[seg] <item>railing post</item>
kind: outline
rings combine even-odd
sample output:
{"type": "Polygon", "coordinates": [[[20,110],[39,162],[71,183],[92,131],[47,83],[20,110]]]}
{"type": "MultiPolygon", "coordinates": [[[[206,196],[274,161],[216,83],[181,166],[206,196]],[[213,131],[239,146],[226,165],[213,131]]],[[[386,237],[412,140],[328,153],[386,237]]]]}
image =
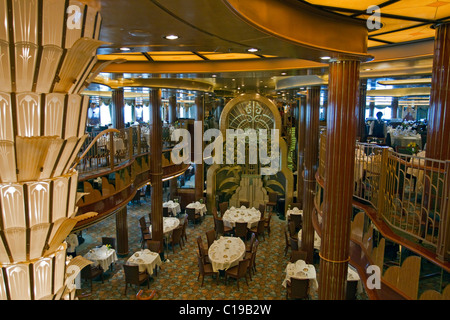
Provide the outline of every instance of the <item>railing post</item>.
{"type": "Polygon", "coordinates": [[[449,224],[450,210],[450,161],[445,161],[445,174],[443,194],[442,198],[441,215],[439,226],[439,231],[436,249],[437,258],[442,261],[448,260],[448,253],[450,249],[450,228],[449,224]]]}
{"type": "Polygon", "coordinates": [[[109,134],[110,153],[110,166],[111,170],[114,169],[115,164],[114,161],[115,154],[114,139],[114,134],[115,133],[111,132],[109,134]]]}
{"type": "Polygon", "coordinates": [[[134,146],[133,139],[133,128],[131,125],[128,129],[128,133],[129,149],[129,160],[132,160],[133,158],[133,144],[134,146]]]}
{"type": "Polygon", "coordinates": [[[141,132],[141,125],[140,123],[137,127],[137,153],[138,155],[141,154],[141,139],[142,141],[141,132]]]}
{"type": "Polygon", "coordinates": [[[382,149],[381,158],[380,171],[380,175],[378,192],[377,201],[377,209],[376,207],[377,216],[380,220],[383,217],[386,204],[386,188],[388,172],[389,149],[387,147],[382,149]]]}

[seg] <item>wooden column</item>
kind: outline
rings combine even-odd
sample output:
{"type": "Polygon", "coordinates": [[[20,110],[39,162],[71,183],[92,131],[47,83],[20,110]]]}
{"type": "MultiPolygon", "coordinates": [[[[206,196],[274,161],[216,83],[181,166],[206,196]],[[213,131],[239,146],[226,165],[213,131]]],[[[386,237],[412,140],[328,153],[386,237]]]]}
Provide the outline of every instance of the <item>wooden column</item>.
{"type": "Polygon", "coordinates": [[[119,89],[114,89],[112,92],[112,102],[113,106],[112,123],[114,128],[118,129],[122,129],[125,127],[124,118],[124,93],[123,88],[117,88],[119,89]]]}
{"type": "Polygon", "coordinates": [[[391,109],[391,118],[394,119],[398,118],[398,113],[399,99],[398,97],[394,97],[392,98],[391,109]]]}
{"type": "Polygon", "coordinates": [[[163,184],[162,179],[163,175],[162,168],[162,130],[161,107],[161,89],[151,89],[149,94],[150,102],[150,115],[149,119],[150,129],[150,150],[149,157],[151,181],[152,190],[151,195],[152,236],[152,240],[163,241],[163,214],[162,210],[163,198],[163,184]]]}
{"type": "Polygon", "coordinates": [[[329,93],[327,119],[327,129],[325,178],[322,233],[320,257],[319,300],[344,300],[346,292],[346,281],[349,256],[349,246],[351,229],[352,203],[356,130],[357,125],[356,113],[359,85],[359,72],[360,62],[354,60],[330,61],[328,89],[329,93]]]}
{"type": "Polygon", "coordinates": [[[194,139],[194,149],[195,171],[195,199],[196,201],[203,197],[204,184],[204,180],[203,151],[203,140],[204,108],[204,97],[202,93],[198,93],[195,99],[196,109],[196,116],[195,120],[201,122],[201,127],[200,132],[196,132],[194,139]]]}
{"type": "MultiPolygon", "coordinates": [[[[449,83],[450,79],[450,23],[444,23],[436,27],[436,32],[433,61],[432,77],[432,81],[430,97],[430,105],[428,115],[426,157],[439,160],[450,160],[450,146],[449,142],[450,132],[450,87],[449,83]]],[[[447,195],[446,205],[448,210],[442,210],[442,212],[437,249],[438,258],[442,260],[448,259],[447,254],[450,244],[450,233],[449,212],[450,202],[447,195]]],[[[427,178],[424,190],[430,190],[427,186],[427,178]]],[[[425,194],[426,199],[430,196],[425,194]]],[[[450,183],[448,178],[446,184],[450,183]]]]}
{"type": "Polygon", "coordinates": [[[367,86],[367,79],[364,79],[360,81],[360,86],[358,103],[357,124],[358,122],[357,129],[357,136],[361,142],[365,142],[367,138],[365,119],[366,110],[367,86]]]}
{"type": "MultiPolygon", "coordinates": [[[[177,103],[176,90],[172,90],[170,93],[169,100],[169,123],[173,124],[174,122],[178,120],[176,106],[177,108],[177,103]]],[[[177,191],[177,178],[173,178],[169,180],[170,188],[170,197],[172,198],[176,195],[177,191]]]]}
{"type": "Polygon", "coordinates": [[[116,251],[118,256],[127,256],[129,252],[128,237],[127,211],[127,207],[126,206],[122,208],[116,213],[116,230],[117,246],[116,251]]]}
{"type": "Polygon", "coordinates": [[[297,144],[298,148],[297,167],[297,202],[304,204],[303,203],[303,192],[304,182],[302,172],[303,174],[304,160],[304,154],[305,138],[306,140],[305,133],[305,125],[306,103],[306,96],[301,96],[299,106],[299,111],[298,115],[299,119],[298,124],[298,135],[297,144]]]}
{"type": "Polygon", "coordinates": [[[314,206],[314,196],[316,184],[315,175],[317,170],[318,162],[319,136],[320,97],[320,87],[316,86],[308,89],[305,119],[305,135],[309,139],[305,139],[304,158],[304,177],[303,200],[303,213],[302,236],[302,250],[307,252],[307,263],[313,263],[314,243],[314,238],[315,230],[312,221],[312,217],[314,206]]]}

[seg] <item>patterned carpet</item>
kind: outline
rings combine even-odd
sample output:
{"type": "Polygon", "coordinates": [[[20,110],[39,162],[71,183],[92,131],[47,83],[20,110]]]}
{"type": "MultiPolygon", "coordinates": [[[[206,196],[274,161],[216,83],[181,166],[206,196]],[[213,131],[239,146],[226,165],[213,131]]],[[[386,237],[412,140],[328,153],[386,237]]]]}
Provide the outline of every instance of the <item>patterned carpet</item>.
{"type": "MultiPolygon", "coordinates": [[[[177,245],[173,254],[171,248],[166,253],[166,260],[158,271],[157,276],[153,275],[150,284],[150,290],[157,290],[157,299],[166,300],[278,300],[286,299],[286,290],[282,285],[285,275],[285,270],[289,257],[289,253],[284,257],[285,241],[283,232],[287,222],[279,219],[274,213],[271,223],[271,233],[269,237],[266,232],[265,239],[261,237],[256,258],[256,264],[257,272],[247,286],[244,279],[240,279],[240,287],[238,291],[235,279],[229,279],[227,285],[222,277],[218,282],[210,276],[206,276],[203,287],[201,287],[201,279],[197,281],[198,269],[196,256],[197,248],[196,237],[200,234],[206,245],[206,231],[214,229],[213,215],[206,215],[202,221],[194,226],[191,222],[187,227],[187,242],[182,249],[177,245]]],[[[125,286],[124,274],[122,265],[133,253],[140,249],[140,233],[138,219],[144,215],[148,221],[149,203],[144,200],[139,204],[128,204],[129,253],[128,257],[120,257],[113,270],[105,272],[105,280],[103,284],[100,278],[93,280],[93,290],[91,294],[88,282],[82,282],[81,288],[78,292],[80,300],[136,300],[136,294],[140,288],[133,286],[129,287],[126,296],[124,292],[125,286]]],[[[83,231],[84,242],[77,249],[77,255],[84,255],[92,248],[100,244],[102,236],[115,237],[115,217],[113,216],[83,231]]],[[[141,288],[147,290],[147,285],[143,284],[141,288]]],[[[311,300],[317,300],[317,296],[312,296],[311,300]]],[[[320,268],[316,263],[317,275],[320,268]]]]}

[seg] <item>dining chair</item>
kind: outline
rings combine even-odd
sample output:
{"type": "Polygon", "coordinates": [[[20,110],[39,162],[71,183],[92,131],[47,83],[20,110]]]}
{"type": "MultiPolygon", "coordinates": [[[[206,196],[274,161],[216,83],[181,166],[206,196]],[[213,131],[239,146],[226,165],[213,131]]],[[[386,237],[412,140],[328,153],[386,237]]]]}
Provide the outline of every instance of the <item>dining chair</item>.
{"type": "Polygon", "coordinates": [[[244,242],[246,242],[248,231],[248,226],[247,222],[236,222],[235,225],[234,229],[234,233],[236,237],[240,237],[244,242]]]}
{"type": "Polygon", "coordinates": [[[288,222],[288,228],[289,234],[291,238],[296,238],[298,234],[297,230],[296,232],[295,222],[292,220],[288,222]]]}
{"type": "Polygon", "coordinates": [[[228,210],[229,205],[228,202],[223,202],[219,204],[220,215],[223,217],[224,213],[228,210]]]}
{"type": "Polygon", "coordinates": [[[224,226],[224,223],[222,218],[217,218],[219,219],[215,219],[216,233],[217,235],[221,235],[225,236],[230,235],[233,233],[233,229],[229,227],[224,226]]]}
{"type": "Polygon", "coordinates": [[[267,219],[265,219],[265,226],[264,224],[265,229],[268,233],[269,238],[270,237],[271,225],[271,219],[272,215],[269,211],[267,219]]]}
{"type": "Polygon", "coordinates": [[[284,255],[285,257],[287,253],[290,247],[291,247],[289,238],[290,238],[287,230],[286,229],[284,233],[285,235],[285,244],[284,255]]]}
{"type": "Polygon", "coordinates": [[[266,205],[264,204],[260,204],[259,206],[259,210],[261,214],[261,217],[259,218],[264,219],[265,215],[266,205]]]}
{"type": "Polygon", "coordinates": [[[199,270],[197,281],[199,280],[200,276],[202,277],[201,288],[203,285],[205,276],[209,275],[214,276],[215,274],[217,282],[219,281],[219,273],[214,271],[212,267],[212,264],[208,263],[205,263],[204,259],[197,253],[197,258],[199,270]]]}
{"type": "Polygon", "coordinates": [[[104,271],[102,267],[100,265],[94,266],[92,264],[85,266],[81,271],[81,279],[89,281],[90,285],[90,289],[92,293],[93,287],[92,283],[94,278],[100,277],[103,284],[104,282],[104,271]]]}
{"type": "Polygon", "coordinates": [[[171,241],[172,249],[173,253],[175,253],[175,249],[174,248],[177,243],[179,245],[181,250],[183,249],[182,246],[181,239],[182,231],[182,227],[179,226],[172,231],[171,241]]]}
{"type": "Polygon", "coordinates": [[[294,263],[299,260],[307,261],[307,253],[306,251],[298,250],[291,250],[290,262],[293,263],[294,263]]]}
{"type": "Polygon", "coordinates": [[[208,249],[211,246],[216,239],[216,235],[215,230],[210,230],[206,232],[206,236],[208,245],[208,249]]]}
{"type": "Polygon", "coordinates": [[[265,230],[265,220],[259,220],[257,226],[251,229],[250,228],[250,232],[255,233],[257,238],[262,235],[265,241],[265,234],[264,236],[265,230]]]}
{"type": "Polygon", "coordinates": [[[245,206],[247,208],[249,208],[250,204],[250,202],[248,201],[243,200],[241,201],[240,202],[240,207],[245,206]]]}
{"type": "Polygon", "coordinates": [[[299,250],[298,244],[298,240],[299,239],[295,238],[290,237],[289,239],[290,243],[291,251],[299,250]]]}
{"type": "Polygon", "coordinates": [[[147,286],[149,289],[150,285],[150,277],[146,271],[142,272],[139,272],[139,267],[138,265],[129,263],[124,263],[126,264],[123,264],[125,279],[125,295],[127,294],[128,284],[138,286],[138,287],[142,284],[146,282],[147,282],[147,286]]]}
{"type": "Polygon", "coordinates": [[[309,287],[309,279],[302,279],[292,278],[286,282],[286,299],[290,299],[288,298],[295,299],[308,299],[309,297],[308,293],[309,287]]]}
{"type": "Polygon", "coordinates": [[[195,208],[186,208],[187,217],[188,221],[192,221],[194,224],[201,218],[200,214],[196,212],[195,208]]]}
{"type": "Polygon", "coordinates": [[[270,212],[274,212],[274,208],[277,206],[278,198],[278,194],[274,192],[269,192],[269,200],[266,204],[266,206],[270,207],[270,212]]]}
{"type": "Polygon", "coordinates": [[[187,242],[187,237],[186,228],[188,223],[187,219],[183,219],[182,228],[182,234],[181,236],[183,243],[184,246],[187,242]]]}
{"type": "Polygon", "coordinates": [[[251,254],[253,247],[253,245],[256,239],[256,234],[253,232],[252,232],[249,244],[246,245],[246,252],[250,252],[251,254]]]}
{"type": "Polygon", "coordinates": [[[205,263],[210,263],[210,261],[208,255],[208,248],[205,247],[202,240],[201,236],[198,236],[196,239],[197,244],[198,248],[198,252],[199,256],[203,259],[205,263]]]}
{"type": "Polygon", "coordinates": [[[143,246],[144,245],[146,240],[151,240],[152,238],[152,237],[149,231],[149,228],[146,223],[145,218],[146,217],[141,217],[139,220],[140,227],[141,233],[141,246],[143,246]]]}
{"type": "Polygon", "coordinates": [[[169,213],[168,207],[163,207],[163,217],[170,217],[171,215],[169,213]]]}
{"type": "Polygon", "coordinates": [[[257,239],[254,243],[254,244],[252,247],[252,251],[250,252],[246,252],[244,259],[249,259],[250,261],[249,265],[248,270],[247,270],[251,281],[252,279],[252,274],[255,274],[256,272],[256,254],[259,243],[259,242],[257,239]]]}
{"type": "Polygon", "coordinates": [[[113,237],[102,237],[102,245],[110,245],[112,249],[116,249],[116,239],[113,237]]]}
{"type": "Polygon", "coordinates": [[[302,229],[302,215],[296,214],[291,214],[290,217],[291,221],[295,222],[294,223],[296,233],[297,232],[301,229],[302,229]]]}
{"type": "Polygon", "coordinates": [[[244,259],[240,261],[238,265],[228,269],[225,272],[225,281],[226,285],[229,277],[236,279],[237,287],[239,291],[239,279],[241,278],[245,278],[247,286],[248,286],[248,282],[247,278],[248,268],[250,263],[250,259],[244,259]]]}

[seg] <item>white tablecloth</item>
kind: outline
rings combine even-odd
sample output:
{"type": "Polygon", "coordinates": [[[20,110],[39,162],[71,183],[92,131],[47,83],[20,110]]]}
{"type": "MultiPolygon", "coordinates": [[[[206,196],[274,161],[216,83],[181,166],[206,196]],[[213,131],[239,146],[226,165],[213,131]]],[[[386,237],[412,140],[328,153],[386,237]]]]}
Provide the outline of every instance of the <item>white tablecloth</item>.
{"type": "MultiPolygon", "coordinates": [[[[321,244],[321,239],[315,230],[314,237],[314,249],[320,250],[321,244]]],[[[299,248],[301,248],[302,234],[302,229],[300,229],[298,233],[298,242],[299,248]]]]}
{"type": "Polygon", "coordinates": [[[347,281],[358,281],[357,289],[357,293],[359,293],[359,294],[363,292],[363,289],[362,284],[360,280],[361,280],[358,273],[350,265],[348,266],[347,281]]]}
{"type": "Polygon", "coordinates": [[[309,294],[312,295],[318,290],[318,284],[316,276],[316,271],[314,265],[310,264],[306,264],[306,262],[302,260],[299,260],[294,263],[288,263],[285,272],[286,272],[286,276],[282,284],[285,288],[288,280],[292,278],[303,279],[309,279],[310,282],[309,287],[309,294]]]}
{"type": "Polygon", "coordinates": [[[94,262],[94,266],[100,265],[105,271],[110,267],[110,265],[118,260],[116,253],[114,249],[107,249],[106,246],[101,246],[103,247],[91,249],[84,257],[89,260],[94,262]]]}
{"type": "Polygon", "coordinates": [[[186,208],[194,208],[197,214],[198,212],[202,217],[207,211],[206,205],[201,203],[197,201],[198,202],[194,202],[187,205],[186,208]]]}
{"type": "Polygon", "coordinates": [[[224,226],[232,228],[235,227],[235,222],[246,222],[248,228],[257,227],[259,220],[260,222],[261,215],[260,211],[254,208],[246,208],[244,205],[240,208],[236,208],[232,207],[227,210],[224,214],[222,218],[224,223],[224,226]]]}
{"type": "Polygon", "coordinates": [[[418,134],[411,136],[399,135],[395,135],[391,134],[391,144],[394,148],[396,146],[407,147],[408,143],[414,142],[420,147],[418,148],[422,148],[422,140],[420,134],[418,134]]]}
{"type": "Polygon", "coordinates": [[[413,157],[411,157],[411,163],[414,167],[407,168],[407,173],[412,175],[412,176],[416,177],[416,186],[414,186],[418,189],[422,186],[424,177],[424,170],[419,167],[420,166],[425,166],[426,164],[426,160],[421,158],[426,158],[426,152],[424,151],[420,151],[422,152],[417,153],[417,155],[413,157]]]}
{"type": "MultiPolygon", "coordinates": [[[[170,236],[171,232],[180,225],[180,221],[178,218],[174,217],[163,217],[163,232],[166,237],[170,236]]],[[[150,235],[152,232],[152,224],[151,226],[150,224],[149,229],[150,235]]]]}
{"type": "MultiPolygon", "coordinates": [[[[115,151],[121,151],[125,150],[125,146],[122,138],[114,138],[113,142],[115,151]]],[[[103,138],[99,138],[97,142],[98,144],[98,146],[106,146],[106,147],[109,151],[110,147],[109,138],[107,138],[101,137],[103,138]]]]}
{"type": "Polygon", "coordinates": [[[139,267],[139,271],[142,272],[147,271],[148,275],[152,275],[154,270],[156,266],[161,266],[162,262],[159,254],[146,249],[135,252],[127,261],[127,262],[137,264],[139,267]]]}
{"type": "Polygon", "coordinates": [[[163,207],[167,207],[170,213],[171,211],[173,215],[176,215],[181,212],[180,204],[171,200],[167,201],[168,202],[163,203],[163,207]]]}
{"type": "Polygon", "coordinates": [[[221,236],[219,239],[214,241],[211,245],[208,251],[209,260],[211,261],[213,270],[216,272],[219,270],[226,270],[230,268],[239,264],[239,261],[243,259],[245,255],[246,249],[245,243],[238,237],[225,237],[221,236]]]}
{"type": "Polygon", "coordinates": [[[286,220],[291,214],[296,215],[302,215],[303,217],[303,210],[300,209],[296,207],[293,208],[289,210],[287,210],[286,215],[286,220]]]}

